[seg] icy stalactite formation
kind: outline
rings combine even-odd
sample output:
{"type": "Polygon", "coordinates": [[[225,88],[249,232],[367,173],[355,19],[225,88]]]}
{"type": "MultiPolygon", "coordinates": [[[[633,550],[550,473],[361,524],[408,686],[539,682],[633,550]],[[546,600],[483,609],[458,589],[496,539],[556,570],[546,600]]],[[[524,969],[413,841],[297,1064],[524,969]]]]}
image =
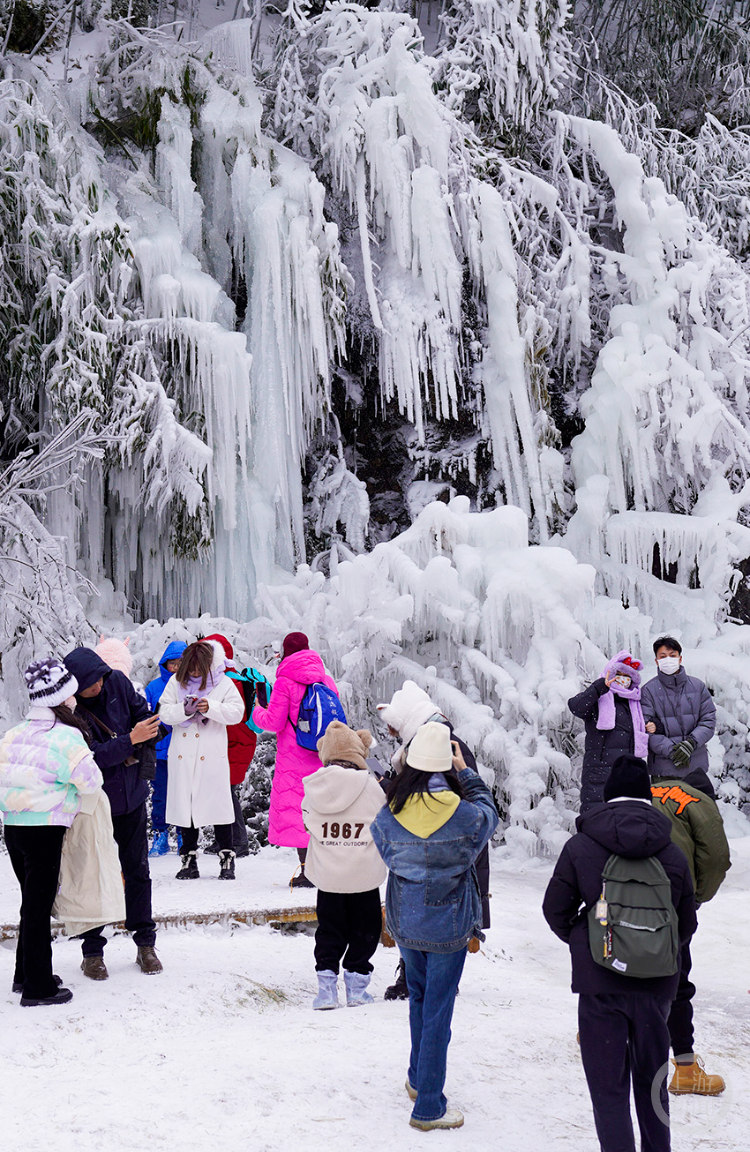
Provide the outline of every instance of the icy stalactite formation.
{"type": "Polygon", "coordinates": [[[361,285],[379,355],[379,382],[384,405],[394,399],[424,445],[426,421],[448,421],[469,408],[491,447],[496,488],[507,502],[520,504],[534,520],[536,537],[544,540],[557,517],[561,494],[549,492],[563,464],[554,462],[557,436],[544,402],[544,367],[537,358],[539,348],[557,337],[557,355],[577,361],[588,334],[586,283],[588,255],[557,206],[557,193],[550,184],[500,160],[501,189],[476,177],[478,142],[434,87],[434,62],[423,55],[420,29],[414,20],[402,13],[367,11],[353,4],[337,3],[311,23],[292,8],[294,34],[279,59],[275,119],[277,130],[297,152],[312,157],[319,174],[344,202],[357,226],[361,285]],[[480,347],[469,348],[463,291],[466,285],[481,321],[480,347]],[[544,272],[538,277],[523,261],[534,248],[533,260],[544,272]]]}

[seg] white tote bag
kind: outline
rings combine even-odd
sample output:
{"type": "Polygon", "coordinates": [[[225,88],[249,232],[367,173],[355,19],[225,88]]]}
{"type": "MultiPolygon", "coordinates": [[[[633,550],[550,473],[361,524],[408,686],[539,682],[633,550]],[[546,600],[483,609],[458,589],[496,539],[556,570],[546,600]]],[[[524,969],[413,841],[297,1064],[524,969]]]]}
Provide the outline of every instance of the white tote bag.
{"type": "Polygon", "coordinates": [[[109,800],[103,790],[93,793],[82,796],[82,807],[64,837],[57,895],[52,911],[53,917],[63,923],[63,932],[69,936],[74,936],[93,928],[125,920],[124,889],[117,847],[114,838],[109,800]]]}

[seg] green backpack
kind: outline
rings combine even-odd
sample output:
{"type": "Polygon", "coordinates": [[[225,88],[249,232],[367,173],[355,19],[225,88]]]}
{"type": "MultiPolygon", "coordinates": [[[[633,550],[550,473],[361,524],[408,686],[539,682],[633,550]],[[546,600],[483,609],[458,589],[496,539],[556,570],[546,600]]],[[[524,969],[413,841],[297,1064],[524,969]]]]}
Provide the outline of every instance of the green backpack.
{"type": "Polygon", "coordinates": [[[589,941],[593,959],[607,969],[630,977],[649,978],[673,976],[679,969],[679,941],[677,917],[672,900],[671,884],[661,863],[654,857],[630,859],[614,854],[608,860],[602,874],[602,893],[600,899],[588,912],[589,941]]]}

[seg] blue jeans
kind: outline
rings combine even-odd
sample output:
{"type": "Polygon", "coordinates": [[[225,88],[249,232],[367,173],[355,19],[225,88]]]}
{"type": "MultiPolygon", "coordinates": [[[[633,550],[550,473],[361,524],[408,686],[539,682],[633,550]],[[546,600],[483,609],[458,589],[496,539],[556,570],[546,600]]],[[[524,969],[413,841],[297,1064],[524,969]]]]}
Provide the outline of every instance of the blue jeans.
{"type": "Polygon", "coordinates": [[[447,1050],[451,1035],[450,1027],[455,1000],[467,953],[466,947],[451,953],[424,952],[400,946],[409,993],[411,1052],[408,1074],[409,1083],[418,1093],[412,1114],[415,1119],[430,1120],[439,1118],[446,1113],[447,1102],[443,1090],[446,1074],[447,1050]]]}
{"type": "Polygon", "coordinates": [[[152,808],[151,815],[153,832],[163,832],[167,830],[166,818],[165,817],[166,807],[168,772],[168,763],[166,759],[156,759],[156,774],[152,786],[152,808]]]}

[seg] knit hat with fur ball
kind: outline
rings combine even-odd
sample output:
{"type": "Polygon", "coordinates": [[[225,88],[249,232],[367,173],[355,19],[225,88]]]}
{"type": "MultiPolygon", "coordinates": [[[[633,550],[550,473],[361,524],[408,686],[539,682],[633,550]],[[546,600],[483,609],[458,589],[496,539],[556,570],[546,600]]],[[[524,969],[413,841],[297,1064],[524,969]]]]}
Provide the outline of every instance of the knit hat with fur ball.
{"type": "Polygon", "coordinates": [[[62,704],[78,692],[78,682],[63,663],[52,657],[41,660],[30,664],[24,673],[25,680],[31,703],[52,708],[62,704]]]}
{"type": "Polygon", "coordinates": [[[625,755],[619,757],[614,761],[610,774],[604,786],[603,793],[604,802],[619,798],[631,798],[651,801],[652,797],[650,777],[646,761],[633,755],[625,755]]]}
{"type": "Polygon", "coordinates": [[[334,761],[342,761],[354,764],[358,769],[367,770],[366,758],[367,752],[372,742],[372,734],[367,730],[354,730],[338,720],[333,720],[329,725],[323,737],[318,741],[317,746],[320,760],[324,766],[334,761]]]}
{"type": "Polygon", "coordinates": [[[420,726],[408,747],[406,755],[406,765],[424,772],[449,772],[453,763],[453,752],[451,744],[451,732],[447,725],[439,722],[431,721],[420,726]]]}

